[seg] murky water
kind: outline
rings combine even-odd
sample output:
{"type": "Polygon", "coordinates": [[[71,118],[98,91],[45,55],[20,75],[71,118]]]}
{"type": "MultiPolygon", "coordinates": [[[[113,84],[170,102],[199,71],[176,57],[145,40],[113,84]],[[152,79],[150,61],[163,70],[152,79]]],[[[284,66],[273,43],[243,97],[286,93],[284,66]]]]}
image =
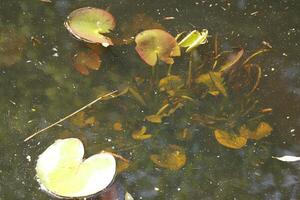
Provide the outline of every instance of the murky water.
{"type": "MultiPolygon", "coordinates": [[[[135,199],[295,199],[300,199],[300,162],[284,163],[271,157],[286,155],[300,156],[300,46],[300,4],[297,0],[273,1],[250,1],[246,0],[224,1],[142,1],[128,0],[112,1],[54,0],[50,3],[34,0],[21,1],[11,0],[0,0],[0,7],[0,120],[0,200],[27,199],[39,200],[52,198],[40,190],[35,178],[35,163],[38,155],[57,138],[76,137],[81,138],[86,146],[87,156],[106,148],[117,148],[117,152],[132,161],[133,167],[119,175],[118,179],[126,190],[130,192],[135,199]],[[146,108],[136,106],[136,100],[127,96],[97,104],[87,112],[90,116],[96,116],[98,123],[95,127],[78,128],[68,121],[24,143],[24,139],[36,130],[43,128],[96,98],[98,91],[119,89],[130,82],[136,73],[140,76],[151,74],[149,68],[139,60],[134,50],[134,45],[116,48],[113,53],[104,53],[102,66],[99,71],[91,72],[89,76],[80,75],[72,66],[72,56],[80,50],[87,48],[83,43],[76,40],[68,33],[63,24],[68,14],[73,10],[85,6],[93,6],[108,9],[117,18],[117,26],[123,25],[138,13],[143,13],[158,22],[174,35],[182,31],[206,28],[213,35],[218,34],[222,50],[227,50],[233,47],[242,47],[247,51],[254,51],[260,47],[263,41],[267,42],[273,47],[271,52],[259,58],[259,62],[262,67],[262,80],[254,96],[259,100],[259,104],[273,109],[272,114],[264,118],[274,129],[270,136],[256,142],[248,142],[247,146],[239,150],[229,149],[217,143],[211,131],[196,123],[191,123],[187,113],[180,113],[159,125],[149,125],[155,140],[135,141],[130,136],[132,130],[144,124],[144,112],[149,112],[160,107],[157,98],[146,101],[146,108]],[[179,170],[175,171],[156,167],[149,158],[150,154],[165,148],[169,144],[181,145],[187,153],[187,164],[179,170]],[[175,133],[187,127],[192,132],[192,140],[182,141],[176,140],[175,133]],[[121,134],[112,129],[113,123],[119,121],[123,123],[124,130],[121,134]],[[167,16],[175,19],[166,20],[167,16]]],[[[194,112],[202,112],[200,108],[194,112]]]]}

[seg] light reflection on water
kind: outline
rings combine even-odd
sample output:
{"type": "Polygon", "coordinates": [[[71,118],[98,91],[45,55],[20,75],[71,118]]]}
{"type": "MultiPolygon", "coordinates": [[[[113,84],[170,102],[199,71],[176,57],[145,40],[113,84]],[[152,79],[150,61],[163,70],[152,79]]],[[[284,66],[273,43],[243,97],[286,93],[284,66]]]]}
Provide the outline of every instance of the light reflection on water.
{"type": "MultiPolygon", "coordinates": [[[[25,137],[35,130],[45,126],[86,103],[95,97],[91,88],[100,85],[118,88],[118,84],[104,83],[110,70],[123,72],[128,70],[118,68],[120,60],[108,56],[104,64],[103,70],[86,77],[79,75],[71,66],[71,57],[78,49],[83,48],[82,44],[71,37],[63,27],[63,21],[70,11],[83,6],[96,6],[109,9],[120,22],[137,13],[144,13],[156,19],[174,34],[186,30],[208,28],[211,34],[218,33],[222,41],[222,49],[228,49],[233,46],[241,46],[249,50],[257,49],[263,41],[268,41],[273,47],[273,52],[260,59],[263,69],[263,78],[258,94],[263,104],[274,109],[268,120],[274,128],[273,134],[266,139],[250,144],[243,150],[233,151],[225,148],[216,143],[210,132],[200,126],[194,125],[190,127],[195,137],[189,142],[178,142],[172,136],[172,131],[178,130],[186,125],[186,121],[169,125],[162,125],[161,131],[166,135],[155,145],[145,142],[144,147],[123,152],[128,158],[139,161],[135,169],[123,174],[120,178],[125,188],[136,198],[153,199],[300,199],[300,163],[282,163],[270,158],[272,156],[291,155],[300,156],[300,133],[300,105],[299,36],[300,28],[298,11],[300,7],[298,1],[251,1],[243,0],[231,2],[223,1],[210,2],[206,1],[188,1],[182,4],[174,0],[159,2],[138,2],[131,0],[114,2],[106,1],[82,1],[60,0],[50,4],[34,1],[3,1],[0,5],[0,27],[8,27],[28,39],[20,58],[13,66],[0,68],[1,119],[0,126],[0,149],[2,153],[0,160],[0,199],[49,199],[49,197],[38,189],[38,185],[34,178],[34,168],[37,155],[41,152],[58,137],[66,137],[62,132],[64,128],[55,128],[26,143],[22,142],[25,137]],[[174,172],[154,167],[145,155],[175,141],[184,147],[188,153],[188,161],[184,169],[174,172]],[[41,41],[41,45],[33,46],[30,40],[31,36],[35,36],[41,41]],[[167,16],[174,16],[176,20],[166,21],[161,19],[167,16]]],[[[107,139],[115,139],[107,128],[111,121],[119,118],[140,117],[142,111],[137,109],[135,113],[126,113],[126,109],[120,111],[108,107],[112,104],[100,103],[96,108],[111,113],[97,131],[92,129],[76,130],[69,122],[61,123],[63,127],[73,131],[71,136],[82,138],[87,145],[88,154],[96,153],[101,145],[110,145],[107,139]],[[107,144],[102,143],[103,138],[107,144]]],[[[135,60],[136,55],[127,50],[125,60],[126,67],[139,67],[140,62],[135,60]]],[[[128,81],[118,77],[122,83],[128,81]]]]}

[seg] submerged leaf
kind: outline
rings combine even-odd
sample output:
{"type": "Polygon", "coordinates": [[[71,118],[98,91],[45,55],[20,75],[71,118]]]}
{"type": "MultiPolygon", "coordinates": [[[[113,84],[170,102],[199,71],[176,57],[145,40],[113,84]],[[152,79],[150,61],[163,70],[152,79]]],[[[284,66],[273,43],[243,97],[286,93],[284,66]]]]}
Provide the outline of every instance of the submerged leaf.
{"type": "Polygon", "coordinates": [[[149,29],[151,30],[146,30],[138,34],[135,38],[136,46],[135,48],[137,52],[143,61],[144,60],[148,65],[153,66],[155,66],[158,60],[158,59],[168,64],[173,64],[174,62],[173,58],[171,57],[180,56],[180,50],[174,37],[167,32],[159,29],[149,29]]]}
{"type": "Polygon", "coordinates": [[[86,42],[93,43],[99,43],[106,47],[110,45],[113,45],[111,39],[101,34],[108,33],[115,28],[115,20],[113,16],[108,12],[104,10],[97,8],[85,7],[75,10],[70,14],[65,22],[65,25],[69,32],[73,34],[77,38],[86,42]]]}
{"type": "Polygon", "coordinates": [[[132,134],[132,138],[138,140],[143,140],[151,138],[152,136],[153,135],[149,134],[146,133],[147,129],[145,126],[141,126],[143,127],[139,130],[133,132],[132,134]]]}
{"type": "Polygon", "coordinates": [[[101,62],[100,58],[97,54],[92,51],[83,51],[74,55],[73,59],[73,63],[76,70],[80,72],[80,73],[84,75],[88,75],[89,73],[89,69],[93,70],[97,70],[100,68],[101,62]]]}
{"type": "Polygon", "coordinates": [[[274,158],[284,162],[291,162],[300,161],[300,157],[292,156],[286,156],[278,157],[272,156],[272,158],[274,158]]]}
{"type": "Polygon", "coordinates": [[[229,148],[238,149],[239,149],[246,145],[247,141],[247,137],[241,136],[242,135],[237,135],[233,133],[230,133],[226,131],[218,129],[217,128],[214,132],[216,140],[221,144],[229,148]]]}
{"type": "Polygon", "coordinates": [[[173,170],[178,170],[184,166],[186,162],[186,156],[185,151],[182,147],[175,145],[169,145],[168,147],[163,149],[163,151],[159,154],[152,154],[150,157],[151,160],[157,165],[161,167],[166,168],[173,170]]]}
{"type": "Polygon", "coordinates": [[[221,66],[219,71],[222,72],[223,72],[229,69],[240,60],[240,59],[243,55],[244,53],[244,49],[240,48],[242,49],[239,49],[239,51],[234,52],[230,54],[224,64],[221,66]]]}
{"type": "Polygon", "coordinates": [[[161,123],[162,121],[162,116],[158,115],[149,115],[145,117],[146,120],[153,123],[161,123]]]}
{"type": "MultiPolygon", "coordinates": [[[[194,30],[191,32],[181,40],[178,44],[181,47],[189,47],[186,50],[186,52],[190,52],[193,49],[199,46],[199,45],[207,43],[208,30],[204,29],[201,32],[194,30]]],[[[180,35],[177,37],[180,37],[181,33],[180,35]]]]}
{"type": "Polygon", "coordinates": [[[273,129],[272,128],[268,123],[264,122],[260,122],[258,126],[255,131],[251,131],[248,136],[250,140],[251,139],[259,140],[261,139],[268,136],[269,135],[270,135],[273,129]]]}
{"type": "Polygon", "coordinates": [[[184,83],[180,76],[173,75],[169,75],[169,76],[162,78],[159,82],[159,87],[160,91],[166,91],[169,95],[173,96],[177,90],[183,87],[184,85],[184,83]]]}
{"type": "Polygon", "coordinates": [[[214,96],[219,94],[220,93],[224,95],[225,96],[227,96],[227,93],[225,88],[224,83],[221,72],[208,72],[210,73],[202,74],[197,78],[196,78],[195,82],[199,84],[201,83],[206,85],[208,87],[209,91],[210,94],[214,95],[214,96]]]}
{"type": "Polygon", "coordinates": [[[70,122],[76,126],[77,126],[81,128],[82,128],[86,126],[94,126],[96,124],[96,120],[95,117],[91,116],[93,117],[88,117],[88,119],[84,111],[82,111],[78,113],[71,118],[70,117],[70,122]]]}
{"type": "Polygon", "coordinates": [[[116,162],[114,157],[112,154],[105,152],[100,153],[83,160],[84,152],[84,147],[81,141],[76,138],[64,139],[56,140],[55,143],[48,147],[39,157],[37,161],[36,168],[37,176],[42,187],[46,189],[50,193],[58,197],[73,198],[79,198],[89,196],[98,193],[107,187],[112,181],[116,172],[116,162]]]}

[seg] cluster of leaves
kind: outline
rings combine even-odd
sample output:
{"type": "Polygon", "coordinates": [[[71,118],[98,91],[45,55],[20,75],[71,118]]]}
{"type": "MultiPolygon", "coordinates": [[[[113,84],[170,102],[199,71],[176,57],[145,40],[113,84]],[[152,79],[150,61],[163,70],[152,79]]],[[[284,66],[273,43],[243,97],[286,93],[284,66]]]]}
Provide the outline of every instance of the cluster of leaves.
{"type": "MultiPolygon", "coordinates": [[[[187,34],[181,33],[175,37],[161,28],[157,23],[151,23],[151,20],[147,19],[148,27],[142,26],[143,31],[139,32],[134,38],[136,45],[135,49],[140,58],[151,68],[152,74],[142,79],[137,74],[134,78],[134,83],[122,88],[118,95],[122,96],[127,95],[131,96],[144,107],[148,107],[149,113],[141,120],[150,124],[143,125],[132,131],[132,138],[139,141],[154,138],[147,126],[161,124],[165,119],[173,117],[178,110],[189,110],[190,116],[193,122],[211,129],[219,143],[229,148],[238,149],[246,145],[248,139],[259,140],[271,133],[272,127],[267,123],[260,120],[265,114],[271,112],[270,108],[258,109],[252,96],[259,84],[261,77],[261,67],[251,61],[258,55],[269,50],[261,49],[244,59],[245,50],[241,48],[236,48],[231,51],[224,51],[219,53],[217,42],[215,37],[213,50],[209,50],[204,53],[199,53],[199,46],[208,43],[208,31],[205,29],[201,31],[194,30],[187,34]],[[174,58],[184,59],[186,54],[189,58],[187,72],[180,75],[171,74],[175,62],[174,58]],[[148,104],[155,99],[160,100],[161,108],[153,108],[148,104]],[[162,73],[160,68],[164,65],[169,65],[167,72],[162,73]],[[185,53],[181,55],[181,48],[185,48],[185,53]],[[195,113],[193,110],[201,110],[195,113]],[[200,57],[201,62],[197,61],[200,57]]],[[[73,11],[65,22],[65,26],[76,38],[86,42],[100,44],[105,48],[109,46],[120,44],[130,44],[128,33],[124,39],[111,38],[102,34],[107,34],[115,28],[115,18],[109,13],[101,9],[86,7],[73,11]]],[[[150,155],[150,159],[158,166],[175,170],[184,166],[186,159],[184,148],[171,144],[159,153],[150,155]]],[[[81,74],[88,75],[90,69],[98,70],[100,66],[100,50],[89,52],[79,52],[74,57],[74,66],[81,74]]],[[[181,134],[175,135],[184,140],[191,138],[191,133],[185,128],[181,134]]],[[[123,131],[122,125],[119,121],[113,125],[115,131],[123,131]]],[[[81,128],[89,120],[80,115],[79,119],[81,128]]]]}

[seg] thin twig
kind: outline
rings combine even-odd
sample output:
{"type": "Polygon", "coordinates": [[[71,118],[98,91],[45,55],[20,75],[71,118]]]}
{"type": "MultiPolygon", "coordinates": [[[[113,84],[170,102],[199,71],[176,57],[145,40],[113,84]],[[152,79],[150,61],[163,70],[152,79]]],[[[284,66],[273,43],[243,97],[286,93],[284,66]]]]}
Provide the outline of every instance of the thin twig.
{"type": "Polygon", "coordinates": [[[34,133],[25,139],[24,142],[28,141],[29,140],[39,134],[60,123],[66,120],[67,119],[68,119],[81,111],[101,100],[106,97],[110,96],[114,97],[115,96],[111,96],[119,90],[115,90],[111,92],[101,96],[84,106],[72,113],[65,117],[50,125],[45,128],[42,129],[34,133]]]}

